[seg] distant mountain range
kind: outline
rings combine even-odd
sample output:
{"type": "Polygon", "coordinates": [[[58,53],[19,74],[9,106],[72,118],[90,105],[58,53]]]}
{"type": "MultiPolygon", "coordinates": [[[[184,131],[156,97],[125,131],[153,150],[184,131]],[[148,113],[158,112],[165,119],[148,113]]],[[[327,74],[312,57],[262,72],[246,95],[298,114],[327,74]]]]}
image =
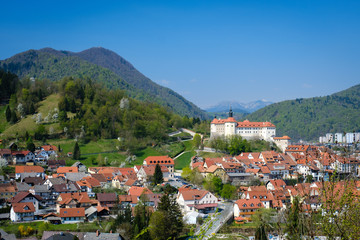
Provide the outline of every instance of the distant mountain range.
{"type": "Polygon", "coordinates": [[[246,116],[250,121],[270,121],[276,125],[277,133],[278,136],[286,135],[290,136],[293,140],[318,140],[318,137],[324,135],[329,132],[347,132],[360,131],[360,84],[334,94],[322,97],[317,97],[302,99],[288,100],[272,104],[246,116]]]}
{"type": "Polygon", "coordinates": [[[170,89],[159,85],[155,83],[138,71],[133,65],[117,54],[109,50],[99,47],[88,49],[78,53],[67,51],[60,51],[49,48],[37,50],[31,50],[17,54],[10,58],[0,61],[0,67],[7,71],[17,74],[20,78],[29,77],[33,77],[39,79],[48,79],[54,81],[58,81],[65,77],[84,78],[89,78],[101,83],[108,88],[118,88],[126,90],[129,96],[144,101],[156,102],[166,107],[179,114],[203,118],[207,117],[206,113],[198,107],[177,93],[170,89]]]}
{"type": "Polygon", "coordinates": [[[254,101],[247,103],[242,103],[235,101],[225,101],[220,103],[216,105],[205,109],[206,111],[210,113],[219,112],[228,112],[231,105],[233,112],[238,113],[246,114],[251,113],[255,111],[271,104],[272,104],[272,102],[264,100],[256,100],[258,101],[254,101]]]}

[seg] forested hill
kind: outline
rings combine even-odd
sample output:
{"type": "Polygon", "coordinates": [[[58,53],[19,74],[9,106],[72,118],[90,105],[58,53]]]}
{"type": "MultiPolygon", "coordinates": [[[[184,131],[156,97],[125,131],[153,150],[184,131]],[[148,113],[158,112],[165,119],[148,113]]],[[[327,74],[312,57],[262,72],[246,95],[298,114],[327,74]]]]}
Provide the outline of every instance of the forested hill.
{"type": "Polygon", "coordinates": [[[318,137],[324,135],[329,132],[351,132],[360,130],[360,85],[356,85],[346,90],[327,96],[302,99],[290,100],[272,104],[246,116],[250,121],[270,121],[276,125],[278,136],[287,135],[296,140],[302,139],[305,140],[318,140],[318,137]]]}
{"type": "Polygon", "coordinates": [[[77,53],[66,51],[59,51],[49,48],[45,48],[40,50],[30,50],[13,56],[13,57],[0,61],[0,67],[7,71],[17,74],[20,78],[27,77],[34,77],[38,79],[49,79],[53,81],[58,81],[64,77],[71,76],[77,78],[83,78],[88,77],[102,84],[110,89],[125,89],[130,96],[140,100],[155,102],[169,108],[178,114],[204,118],[206,118],[206,114],[198,107],[170,89],[161,86],[153,82],[134,68],[134,66],[112,51],[102,48],[93,48],[77,53]]]}

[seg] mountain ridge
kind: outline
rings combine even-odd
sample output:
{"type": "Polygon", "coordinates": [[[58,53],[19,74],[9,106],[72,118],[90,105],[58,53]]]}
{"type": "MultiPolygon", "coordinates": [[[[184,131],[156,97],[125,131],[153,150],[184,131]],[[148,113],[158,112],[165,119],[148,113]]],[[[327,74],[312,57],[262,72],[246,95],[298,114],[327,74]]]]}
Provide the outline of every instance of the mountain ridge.
{"type": "Polygon", "coordinates": [[[329,132],[347,132],[360,131],[360,120],[359,116],[360,112],[360,83],[347,89],[323,97],[301,98],[274,103],[246,116],[250,121],[270,121],[276,125],[278,136],[287,135],[296,140],[318,140],[318,137],[322,136],[329,132]]]}
{"type": "Polygon", "coordinates": [[[141,73],[129,62],[113,51],[100,47],[95,47],[79,52],[74,52],[63,50],[57,50],[50,48],[43,48],[39,50],[32,49],[15,55],[7,59],[0,61],[0,67],[7,71],[17,74],[20,78],[27,77],[46,78],[55,81],[71,76],[76,78],[87,77],[102,83],[109,88],[119,88],[128,91],[129,95],[143,101],[150,101],[158,103],[168,108],[181,115],[186,115],[196,117],[205,118],[208,116],[200,108],[177,93],[170,89],[159,85],[155,83],[141,73]]]}
{"type": "Polygon", "coordinates": [[[273,102],[268,101],[264,100],[255,100],[257,101],[253,101],[246,103],[244,103],[236,101],[225,101],[221,102],[216,105],[206,108],[204,109],[208,112],[221,112],[228,111],[230,106],[233,110],[235,113],[235,111],[243,113],[251,113],[256,111],[257,110],[269,105],[273,103],[273,102]]]}

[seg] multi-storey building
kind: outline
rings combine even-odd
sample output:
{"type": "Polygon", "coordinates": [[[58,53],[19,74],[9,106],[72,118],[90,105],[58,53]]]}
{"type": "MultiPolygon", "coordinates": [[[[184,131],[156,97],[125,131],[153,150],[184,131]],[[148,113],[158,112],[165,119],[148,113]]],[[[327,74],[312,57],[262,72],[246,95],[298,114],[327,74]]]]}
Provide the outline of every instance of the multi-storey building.
{"type": "Polygon", "coordinates": [[[273,141],[273,139],[276,135],[276,129],[275,125],[270,122],[251,122],[247,120],[241,122],[237,122],[233,117],[233,113],[231,108],[229,112],[229,117],[226,119],[218,119],[215,117],[211,123],[211,137],[222,136],[229,137],[227,136],[238,135],[246,139],[262,139],[268,141],[273,141]]]}

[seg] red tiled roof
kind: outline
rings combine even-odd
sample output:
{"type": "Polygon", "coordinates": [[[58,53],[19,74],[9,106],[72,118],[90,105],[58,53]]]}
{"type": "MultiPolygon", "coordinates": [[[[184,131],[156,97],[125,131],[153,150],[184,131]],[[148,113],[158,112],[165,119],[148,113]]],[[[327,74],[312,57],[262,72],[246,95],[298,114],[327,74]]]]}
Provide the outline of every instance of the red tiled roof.
{"type": "Polygon", "coordinates": [[[35,208],[32,202],[26,202],[24,203],[13,203],[12,205],[14,212],[19,213],[26,213],[35,212],[35,208]]]}
{"type": "Polygon", "coordinates": [[[239,209],[256,209],[263,208],[264,206],[259,199],[240,199],[235,202],[238,205],[239,209]]]}
{"type": "Polygon", "coordinates": [[[129,191],[129,195],[131,195],[139,197],[143,194],[149,194],[153,193],[152,191],[147,188],[141,187],[134,186],[130,187],[129,191]]]}
{"type": "Polygon", "coordinates": [[[58,151],[57,147],[53,145],[43,145],[45,146],[40,146],[46,151],[58,151]]]}
{"type": "Polygon", "coordinates": [[[33,172],[40,173],[44,173],[44,168],[43,168],[40,166],[16,166],[15,169],[15,173],[23,173],[28,172],[26,173],[33,172]]]}
{"type": "Polygon", "coordinates": [[[145,161],[147,165],[154,165],[158,164],[163,165],[174,165],[174,160],[171,158],[167,156],[150,156],[143,160],[145,161]]]}
{"type": "Polygon", "coordinates": [[[185,189],[187,190],[182,189],[181,191],[179,188],[179,192],[183,197],[185,201],[188,200],[194,200],[194,199],[198,200],[202,199],[205,195],[209,193],[209,191],[203,190],[193,189],[189,190],[185,189]]]}
{"type": "Polygon", "coordinates": [[[57,167],[57,171],[58,175],[60,173],[69,173],[73,172],[76,173],[78,172],[78,168],[76,167],[59,167],[58,169],[57,167]]]}
{"type": "Polygon", "coordinates": [[[18,203],[20,202],[25,198],[30,195],[33,197],[34,197],[38,200],[42,200],[42,198],[41,197],[37,195],[33,195],[32,193],[28,192],[18,192],[17,195],[16,195],[11,199],[11,203],[18,203]]]}
{"type": "Polygon", "coordinates": [[[60,212],[59,216],[62,218],[69,217],[85,217],[85,208],[60,208],[60,212]]]}

